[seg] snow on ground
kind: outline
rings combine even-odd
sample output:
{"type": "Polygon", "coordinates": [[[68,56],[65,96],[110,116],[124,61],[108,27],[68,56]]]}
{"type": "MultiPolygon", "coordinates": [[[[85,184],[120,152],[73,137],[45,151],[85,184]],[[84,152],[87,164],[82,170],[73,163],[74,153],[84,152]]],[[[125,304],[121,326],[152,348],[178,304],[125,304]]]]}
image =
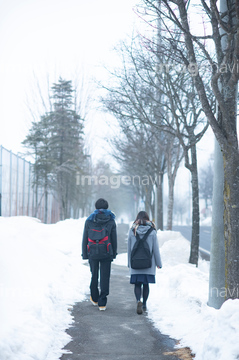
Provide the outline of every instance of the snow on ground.
{"type": "MultiPolygon", "coordinates": [[[[89,268],[85,266],[86,261],[81,260],[81,243],[84,219],[63,221],[53,225],[46,225],[33,218],[24,217],[0,218],[0,356],[0,360],[57,360],[61,355],[61,349],[71,339],[64,331],[73,320],[68,309],[75,302],[84,300],[89,291],[90,274],[89,268]]],[[[158,236],[163,264],[163,268],[157,271],[156,284],[150,286],[150,294],[148,302],[148,315],[156,327],[163,333],[181,341],[179,346],[189,346],[196,355],[196,360],[239,360],[239,300],[228,300],[219,311],[207,306],[208,292],[209,263],[200,259],[198,268],[188,263],[189,251],[189,242],[176,232],[159,231],[158,236]]],[[[127,266],[127,254],[120,254],[114,262],[116,265],[127,266]]]]}
{"type": "Polygon", "coordinates": [[[150,289],[150,295],[148,304],[149,312],[149,317],[157,328],[163,333],[167,334],[176,339],[180,340],[180,346],[187,346],[191,348],[192,352],[196,354],[195,360],[234,360],[239,359],[239,300],[230,300],[225,302],[219,311],[207,306],[209,282],[209,262],[200,259],[198,268],[188,263],[190,248],[189,242],[181,236],[179,232],[158,231],[158,237],[163,265],[162,269],[157,270],[157,280],[156,285],[152,285],[150,289]]]}
{"type": "Polygon", "coordinates": [[[18,217],[0,218],[0,320],[0,360],[45,360],[58,359],[61,355],[61,348],[71,340],[64,331],[72,321],[68,307],[75,302],[83,300],[89,289],[89,282],[90,276],[89,271],[81,259],[81,242],[84,219],[76,220],[68,220],[52,225],[43,224],[36,219],[27,217],[18,217]]]}
{"type": "Polygon", "coordinates": [[[212,218],[210,217],[208,217],[206,218],[201,219],[200,217],[200,225],[203,226],[211,226],[212,224],[212,218]]]}

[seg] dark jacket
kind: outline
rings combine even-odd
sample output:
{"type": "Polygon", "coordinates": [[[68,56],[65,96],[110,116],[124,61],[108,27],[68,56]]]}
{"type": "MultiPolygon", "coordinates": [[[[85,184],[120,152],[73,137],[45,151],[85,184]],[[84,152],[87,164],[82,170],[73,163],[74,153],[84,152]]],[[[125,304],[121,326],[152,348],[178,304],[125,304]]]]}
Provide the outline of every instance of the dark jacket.
{"type": "Polygon", "coordinates": [[[88,230],[90,229],[94,229],[95,223],[101,224],[102,225],[106,225],[109,230],[110,228],[110,233],[109,235],[113,251],[113,258],[116,258],[117,252],[117,239],[116,226],[115,219],[114,221],[115,215],[109,210],[97,210],[89,216],[86,221],[85,224],[82,243],[82,255],[83,259],[88,259],[88,253],[87,249],[88,239],[88,230]]]}

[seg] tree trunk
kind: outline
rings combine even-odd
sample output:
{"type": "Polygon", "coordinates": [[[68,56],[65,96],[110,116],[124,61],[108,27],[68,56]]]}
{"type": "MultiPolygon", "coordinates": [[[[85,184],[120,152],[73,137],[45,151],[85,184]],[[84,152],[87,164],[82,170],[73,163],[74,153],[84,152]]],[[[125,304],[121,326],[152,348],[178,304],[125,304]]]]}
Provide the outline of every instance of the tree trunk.
{"type": "Polygon", "coordinates": [[[167,230],[172,230],[173,217],[173,213],[174,197],[174,182],[172,178],[168,172],[168,188],[169,186],[168,193],[168,200],[167,217],[167,230]]]}
{"type": "Polygon", "coordinates": [[[44,184],[44,222],[46,225],[48,218],[48,182],[47,175],[45,175],[44,184]]]}
{"type": "Polygon", "coordinates": [[[38,185],[36,182],[35,189],[35,202],[34,217],[36,217],[37,219],[38,213],[38,185]]]}
{"type": "Polygon", "coordinates": [[[192,179],[192,229],[191,246],[189,262],[190,263],[198,265],[199,241],[199,235],[200,231],[199,226],[200,219],[199,210],[199,197],[198,180],[197,159],[196,149],[196,145],[192,145],[191,152],[192,160],[190,168],[192,179]]]}
{"type": "Polygon", "coordinates": [[[239,164],[238,143],[236,123],[237,109],[237,85],[231,86],[228,85],[223,87],[223,95],[225,102],[225,107],[227,110],[227,114],[222,114],[221,122],[223,127],[226,131],[227,136],[225,141],[220,144],[222,150],[224,167],[224,228],[225,250],[225,300],[239,298],[239,216],[239,164]]]}
{"type": "Polygon", "coordinates": [[[239,221],[239,158],[238,153],[232,148],[228,148],[227,152],[223,154],[224,164],[224,224],[225,246],[225,286],[226,290],[225,299],[234,299],[239,297],[239,221]]]}
{"type": "Polygon", "coordinates": [[[157,190],[157,228],[161,230],[163,230],[163,174],[159,174],[159,178],[157,190]]]}
{"type": "Polygon", "coordinates": [[[62,186],[60,181],[58,179],[58,190],[59,204],[60,210],[59,208],[60,212],[59,210],[60,214],[60,219],[61,221],[64,220],[64,202],[62,190],[62,186]]]}
{"type": "Polygon", "coordinates": [[[151,198],[151,194],[150,187],[149,186],[145,186],[145,210],[150,216],[150,210],[151,198]]]}
{"type": "Polygon", "coordinates": [[[151,218],[151,219],[155,219],[155,209],[154,202],[150,204],[151,218]]]}
{"type": "Polygon", "coordinates": [[[46,187],[44,190],[44,221],[45,225],[47,223],[48,215],[48,192],[46,187]]]}
{"type": "Polygon", "coordinates": [[[222,152],[216,139],[215,141],[214,160],[214,170],[213,193],[213,200],[212,227],[211,241],[210,262],[209,289],[209,294],[208,305],[218,309],[220,308],[224,301],[225,279],[225,249],[224,240],[223,203],[224,173],[222,152]]]}
{"type": "Polygon", "coordinates": [[[172,159],[173,143],[172,141],[168,149],[167,155],[167,166],[168,186],[168,197],[167,216],[167,230],[172,230],[172,223],[173,213],[174,193],[174,183],[172,167],[172,159]]]}
{"type": "Polygon", "coordinates": [[[175,181],[178,169],[180,164],[183,157],[183,154],[182,154],[180,142],[175,147],[175,138],[171,136],[170,138],[168,135],[168,145],[167,150],[165,156],[166,156],[167,164],[168,186],[168,197],[167,218],[167,230],[172,230],[173,222],[173,217],[174,197],[174,189],[175,181]],[[174,151],[177,150],[176,152],[174,151]]]}

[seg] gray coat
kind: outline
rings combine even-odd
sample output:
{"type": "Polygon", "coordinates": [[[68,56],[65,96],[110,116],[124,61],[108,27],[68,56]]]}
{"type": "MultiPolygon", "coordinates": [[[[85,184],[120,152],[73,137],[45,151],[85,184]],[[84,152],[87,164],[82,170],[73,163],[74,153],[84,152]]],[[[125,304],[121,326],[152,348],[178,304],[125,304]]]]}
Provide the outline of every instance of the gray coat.
{"type": "MultiPolygon", "coordinates": [[[[146,240],[152,253],[152,264],[151,268],[144,269],[140,270],[132,269],[130,263],[131,256],[131,252],[136,241],[136,238],[132,229],[129,231],[128,242],[128,266],[130,269],[130,275],[137,274],[142,274],[155,275],[156,267],[157,266],[162,267],[162,264],[159,249],[156,230],[154,230],[151,232],[146,240]]],[[[150,226],[149,225],[143,226],[145,225],[140,225],[137,230],[137,232],[139,235],[141,239],[145,233],[149,230],[150,226]]]]}

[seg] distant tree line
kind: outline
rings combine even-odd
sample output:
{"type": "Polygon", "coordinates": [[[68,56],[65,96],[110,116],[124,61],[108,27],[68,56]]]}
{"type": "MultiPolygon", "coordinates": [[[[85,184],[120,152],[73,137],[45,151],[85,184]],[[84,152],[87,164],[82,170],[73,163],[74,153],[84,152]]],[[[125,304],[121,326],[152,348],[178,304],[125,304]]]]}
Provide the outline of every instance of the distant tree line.
{"type": "MultiPolygon", "coordinates": [[[[29,149],[29,153],[34,156],[34,183],[37,189],[40,185],[44,190],[45,222],[47,218],[47,212],[48,196],[49,192],[53,192],[57,198],[59,204],[60,218],[62,220],[71,217],[75,217],[79,216],[79,210],[85,207],[85,192],[76,183],[76,177],[78,173],[82,174],[88,171],[88,160],[84,150],[84,140],[83,136],[84,124],[84,119],[77,113],[76,96],[75,90],[72,86],[72,82],[59,78],[58,82],[52,85],[50,98],[51,110],[41,115],[38,121],[33,121],[28,134],[22,143],[29,149]]],[[[36,198],[37,205],[42,199],[36,198]]],[[[36,190],[36,197],[38,193],[36,190]]]]}

